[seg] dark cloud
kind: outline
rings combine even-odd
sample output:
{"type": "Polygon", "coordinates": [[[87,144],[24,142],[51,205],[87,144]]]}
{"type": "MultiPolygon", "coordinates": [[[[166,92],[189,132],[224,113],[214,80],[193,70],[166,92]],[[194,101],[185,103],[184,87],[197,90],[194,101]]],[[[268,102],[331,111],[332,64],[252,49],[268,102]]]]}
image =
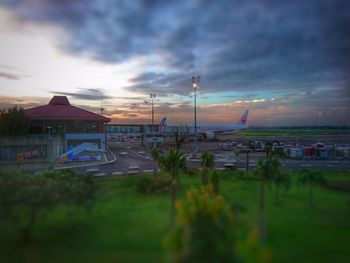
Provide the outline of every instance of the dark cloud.
{"type": "MultiPolygon", "coordinates": [[[[255,97],[248,94],[261,94],[271,92],[282,98],[293,96],[300,99],[300,94],[309,99],[315,110],[321,105],[336,109],[345,104],[349,99],[350,78],[348,72],[350,65],[350,3],[346,0],[299,0],[289,1],[269,0],[261,1],[207,0],[149,1],[129,1],[107,0],[87,1],[21,0],[11,1],[7,0],[0,3],[16,15],[19,21],[25,23],[48,24],[63,29],[66,35],[56,40],[58,44],[65,51],[78,56],[83,56],[109,63],[117,63],[141,56],[150,58],[147,63],[152,67],[145,67],[145,71],[129,81],[133,83],[125,88],[131,91],[144,93],[157,92],[160,96],[187,95],[191,92],[191,74],[200,74],[202,78],[200,89],[202,93],[233,92],[247,92],[239,99],[250,99],[255,97]],[[325,88],[333,90],[331,99],[322,92],[325,88]],[[152,63],[154,58],[160,58],[161,62],[152,63]]],[[[86,92],[69,93],[55,92],[83,99],[99,99],[100,95],[96,89],[86,92]]]]}
{"type": "Polygon", "coordinates": [[[52,94],[59,95],[69,96],[76,99],[87,100],[98,100],[111,99],[112,97],[105,94],[103,90],[97,89],[90,89],[78,88],[78,91],[76,92],[68,92],[54,91],[50,91],[52,94]]]}
{"type": "Polygon", "coordinates": [[[138,55],[158,54],[164,58],[165,67],[162,71],[146,72],[135,79],[136,83],[127,89],[131,90],[148,92],[152,89],[165,94],[189,94],[188,78],[195,71],[203,75],[202,89],[207,92],[228,91],[245,89],[250,90],[282,90],[289,88],[309,87],[337,81],[344,85],[350,82],[346,69],[350,68],[350,4],[345,0],[278,1],[274,0],[245,2],[228,0],[214,1],[178,1],[174,3],[162,1],[114,1],[102,0],[85,2],[81,0],[71,1],[60,1],[46,0],[40,1],[19,0],[4,2],[21,20],[38,23],[47,23],[63,28],[68,35],[59,45],[67,51],[77,55],[87,56],[109,63],[119,62],[138,55]]]}

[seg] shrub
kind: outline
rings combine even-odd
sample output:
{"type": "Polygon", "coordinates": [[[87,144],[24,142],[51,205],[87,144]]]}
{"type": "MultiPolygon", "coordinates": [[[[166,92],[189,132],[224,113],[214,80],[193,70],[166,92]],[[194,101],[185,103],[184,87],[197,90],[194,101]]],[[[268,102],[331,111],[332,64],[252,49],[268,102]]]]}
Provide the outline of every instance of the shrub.
{"type": "Polygon", "coordinates": [[[215,194],[211,184],[198,189],[193,189],[187,192],[185,200],[177,202],[177,220],[175,228],[165,241],[165,246],[171,253],[175,262],[236,262],[236,257],[234,247],[235,244],[233,212],[230,206],[223,197],[215,194]]]}

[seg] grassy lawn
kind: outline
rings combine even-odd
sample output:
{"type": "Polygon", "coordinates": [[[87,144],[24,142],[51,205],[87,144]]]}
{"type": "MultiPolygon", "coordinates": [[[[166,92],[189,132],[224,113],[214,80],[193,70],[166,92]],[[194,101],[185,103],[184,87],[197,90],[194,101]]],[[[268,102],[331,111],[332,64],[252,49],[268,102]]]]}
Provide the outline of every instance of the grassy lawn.
{"type": "MultiPolygon", "coordinates": [[[[0,262],[164,262],[167,258],[162,246],[162,241],[164,236],[170,228],[170,194],[147,195],[136,193],[136,183],[142,177],[136,176],[121,179],[110,179],[97,182],[99,188],[98,199],[95,206],[88,216],[84,210],[68,207],[60,207],[56,209],[46,217],[39,220],[33,231],[33,241],[25,244],[18,243],[18,233],[10,225],[2,223],[0,227],[0,262]]],[[[308,189],[296,186],[294,179],[292,187],[287,193],[282,192],[280,197],[281,205],[275,205],[273,191],[266,189],[266,198],[267,246],[271,250],[274,262],[348,262],[350,258],[350,193],[332,191],[322,188],[315,189],[315,198],[316,206],[313,210],[308,207],[308,189]]],[[[257,226],[257,221],[259,194],[259,181],[248,181],[236,179],[232,172],[220,172],[220,179],[221,194],[235,207],[241,208],[237,214],[241,228],[238,232],[242,235],[251,229],[257,226]]],[[[200,176],[189,177],[184,175],[182,179],[182,187],[178,198],[184,198],[185,190],[200,185],[200,176]]],[[[330,173],[325,175],[328,179],[337,180],[350,180],[350,172],[342,173],[330,173]]],[[[291,174],[295,180],[296,173],[291,174]]]]}
{"type": "Polygon", "coordinates": [[[240,131],[239,134],[241,136],[304,136],[327,135],[348,134],[350,133],[350,130],[287,130],[281,129],[283,130],[250,130],[240,131]]]}

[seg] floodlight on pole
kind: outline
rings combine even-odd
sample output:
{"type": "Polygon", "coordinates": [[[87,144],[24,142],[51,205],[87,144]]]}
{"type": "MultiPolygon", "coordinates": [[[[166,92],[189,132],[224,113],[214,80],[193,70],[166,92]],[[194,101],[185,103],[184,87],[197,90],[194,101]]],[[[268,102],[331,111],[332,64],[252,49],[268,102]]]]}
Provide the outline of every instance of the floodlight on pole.
{"type": "Polygon", "coordinates": [[[196,96],[196,92],[199,87],[200,80],[200,76],[192,76],[192,87],[194,90],[194,137],[195,135],[194,142],[194,151],[198,151],[199,149],[197,137],[197,112],[196,108],[197,104],[196,96]]]}
{"type": "Polygon", "coordinates": [[[155,131],[154,126],[154,100],[156,97],[156,93],[150,93],[151,102],[152,106],[152,128],[153,146],[155,149],[155,144],[154,139],[155,141],[154,131],[155,133],[154,129],[155,131]]]}

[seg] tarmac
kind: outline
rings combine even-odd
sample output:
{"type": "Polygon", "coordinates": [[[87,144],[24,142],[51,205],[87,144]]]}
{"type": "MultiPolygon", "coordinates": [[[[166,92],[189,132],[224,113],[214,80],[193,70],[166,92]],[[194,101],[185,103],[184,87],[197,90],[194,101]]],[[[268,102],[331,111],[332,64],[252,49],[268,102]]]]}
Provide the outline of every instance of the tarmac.
{"type": "MultiPolygon", "coordinates": [[[[108,146],[107,151],[101,161],[97,162],[70,163],[60,164],[54,167],[55,170],[70,168],[80,173],[88,173],[97,178],[101,178],[111,176],[122,176],[143,173],[153,173],[159,171],[159,168],[152,158],[150,150],[141,146],[141,140],[137,139],[128,139],[123,142],[108,142],[108,146]]],[[[217,141],[203,142],[199,142],[200,152],[197,154],[197,158],[191,158],[193,146],[193,141],[182,145],[181,150],[187,158],[187,166],[192,169],[200,167],[200,153],[206,151],[215,155],[215,169],[222,170],[232,169],[245,170],[246,164],[246,159],[245,155],[238,155],[233,151],[224,151],[220,150],[220,145],[224,142],[233,141],[241,143],[248,141],[266,141],[277,140],[281,142],[288,142],[309,145],[320,142],[327,144],[350,144],[350,134],[340,135],[304,136],[240,136],[236,134],[232,135],[219,135],[217,141]]],[[[282,167],[288,170],[305,169],[332,170],[337,170],[350,171],[350,160],[331,159],[317,160],[310,160],[302,159],[298,160],[290,159],[282,160],[282,167]]],[[[48,169],[48,163],[35,164],[37,165],[26,164],[21,166],[21,171],[32,172],[48,169]]],[[[264,158],[265,152],[255,152],[250,154],[250,158],[249,165],[250,169],[254,169],[258,160],[264,158]]],[[[17,167],[12,165],[14,171],[17,167]]],[[[6,169],[11,166],[7,166],[6,169]]]]}

